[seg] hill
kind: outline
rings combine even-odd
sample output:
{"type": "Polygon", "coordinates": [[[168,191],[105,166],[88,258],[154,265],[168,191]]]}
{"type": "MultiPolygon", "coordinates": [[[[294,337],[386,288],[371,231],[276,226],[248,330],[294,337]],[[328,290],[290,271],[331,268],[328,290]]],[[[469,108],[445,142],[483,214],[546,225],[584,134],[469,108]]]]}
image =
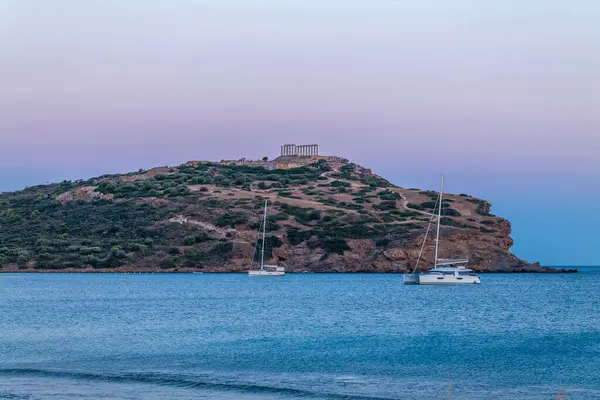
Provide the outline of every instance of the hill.
{"type": "MultiPolygon", "coordinates": [[[[266,257],[283,265],[291,272],[405,272],[414,266],[437,193],[397,187],[365,168],[338,157],[280,157],[272,161],[191,162],[177,167],[161,167],[146,171],[38,186],[0,196],[0,271],[93,271],[234,272],[247,270],[256,246],[264,200],[270,200],[266,242],[266,257]]],[[[508,251],[512,245],[510,222],[491,214],[489,202],[466,195],[448,195],[443,206],[442,252],[445,257],[469,257],[473,268],[483,271],[510,271],[548,272],[553,271],[520,260],[508,251]]],[[[427,261],[432,262],[434,241],[427,241],[425,254],[427,261]]]]}

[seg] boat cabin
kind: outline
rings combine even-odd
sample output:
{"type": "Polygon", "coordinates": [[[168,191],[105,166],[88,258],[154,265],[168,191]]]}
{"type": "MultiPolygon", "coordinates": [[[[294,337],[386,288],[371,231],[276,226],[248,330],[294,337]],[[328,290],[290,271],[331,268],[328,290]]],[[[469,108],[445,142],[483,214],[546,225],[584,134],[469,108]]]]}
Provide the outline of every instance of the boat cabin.
{"type": "Polygon", "coordinates": [[[285,271],[284,267],[269,265],[264,265],[263,269],[268,272],[283,272],[285,271]]]}

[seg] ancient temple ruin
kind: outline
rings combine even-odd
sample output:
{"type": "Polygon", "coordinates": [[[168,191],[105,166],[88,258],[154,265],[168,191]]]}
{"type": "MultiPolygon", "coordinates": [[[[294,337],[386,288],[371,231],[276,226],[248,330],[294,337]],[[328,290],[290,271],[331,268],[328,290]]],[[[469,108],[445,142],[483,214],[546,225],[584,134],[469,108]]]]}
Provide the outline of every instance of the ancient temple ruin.
{"type": "Polygon", "coordinates": [[[282,146],[281,147],[281,156],[318,156],[318,144],[304,145],[287,144],[282,146]]]}

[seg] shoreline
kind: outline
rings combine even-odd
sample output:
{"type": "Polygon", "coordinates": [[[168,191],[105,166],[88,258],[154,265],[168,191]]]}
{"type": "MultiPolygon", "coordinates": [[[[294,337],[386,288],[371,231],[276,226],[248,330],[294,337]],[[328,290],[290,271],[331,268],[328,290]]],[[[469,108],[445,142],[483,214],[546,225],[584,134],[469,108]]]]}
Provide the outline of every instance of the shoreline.
{"type": "MultiPolygon", "coordinates": [[[[144,270],[140,271],[132,270],[84,270],[66,269],[62,270],[42,269],[38,270],[24,269],[8,269],[4,270],[0,269],[0,274],[61,274],[155,274],[247,274],[247,271],[214,271],[192,270],[165,271],[157,270],[144,270]]],[[[521,270],[509,271],[477,271],[475,272],[482,275],[493,274],[571,274],[581,272],[576,268],[543,268],[536,271],[525,271],[521,270]]],[[[372,271],[342,272],[307,272],[286,272],[286,275],[291,274],[296,275],[319,274],[362,274],[366,275],[370,274],[377,275],[404,275],[406,272],[386,272],[372,271]]]]}

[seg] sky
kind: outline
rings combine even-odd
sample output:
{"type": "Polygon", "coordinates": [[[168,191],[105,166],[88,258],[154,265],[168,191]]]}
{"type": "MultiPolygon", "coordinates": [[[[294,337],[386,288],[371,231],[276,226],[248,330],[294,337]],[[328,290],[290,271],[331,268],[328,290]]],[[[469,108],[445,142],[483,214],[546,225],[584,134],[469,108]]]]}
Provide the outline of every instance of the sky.
{"type": "Polygon", "coordinates": [[[0,191],[17,189],[29,185],[181,163],[195,159],[212,160],[277,156],[282,143],[318,143],[322,154],[346,156],[403,187],[436,188],[441,173],[445,173],[450,192],[471,194],[493,202],[493,212],[512,221],[516,255],[547,265],[599,265],[600,181],[600,3],[596,0],[317,0],[108,0],[92,2],[77,0],[0,0],[0,191]]]}

